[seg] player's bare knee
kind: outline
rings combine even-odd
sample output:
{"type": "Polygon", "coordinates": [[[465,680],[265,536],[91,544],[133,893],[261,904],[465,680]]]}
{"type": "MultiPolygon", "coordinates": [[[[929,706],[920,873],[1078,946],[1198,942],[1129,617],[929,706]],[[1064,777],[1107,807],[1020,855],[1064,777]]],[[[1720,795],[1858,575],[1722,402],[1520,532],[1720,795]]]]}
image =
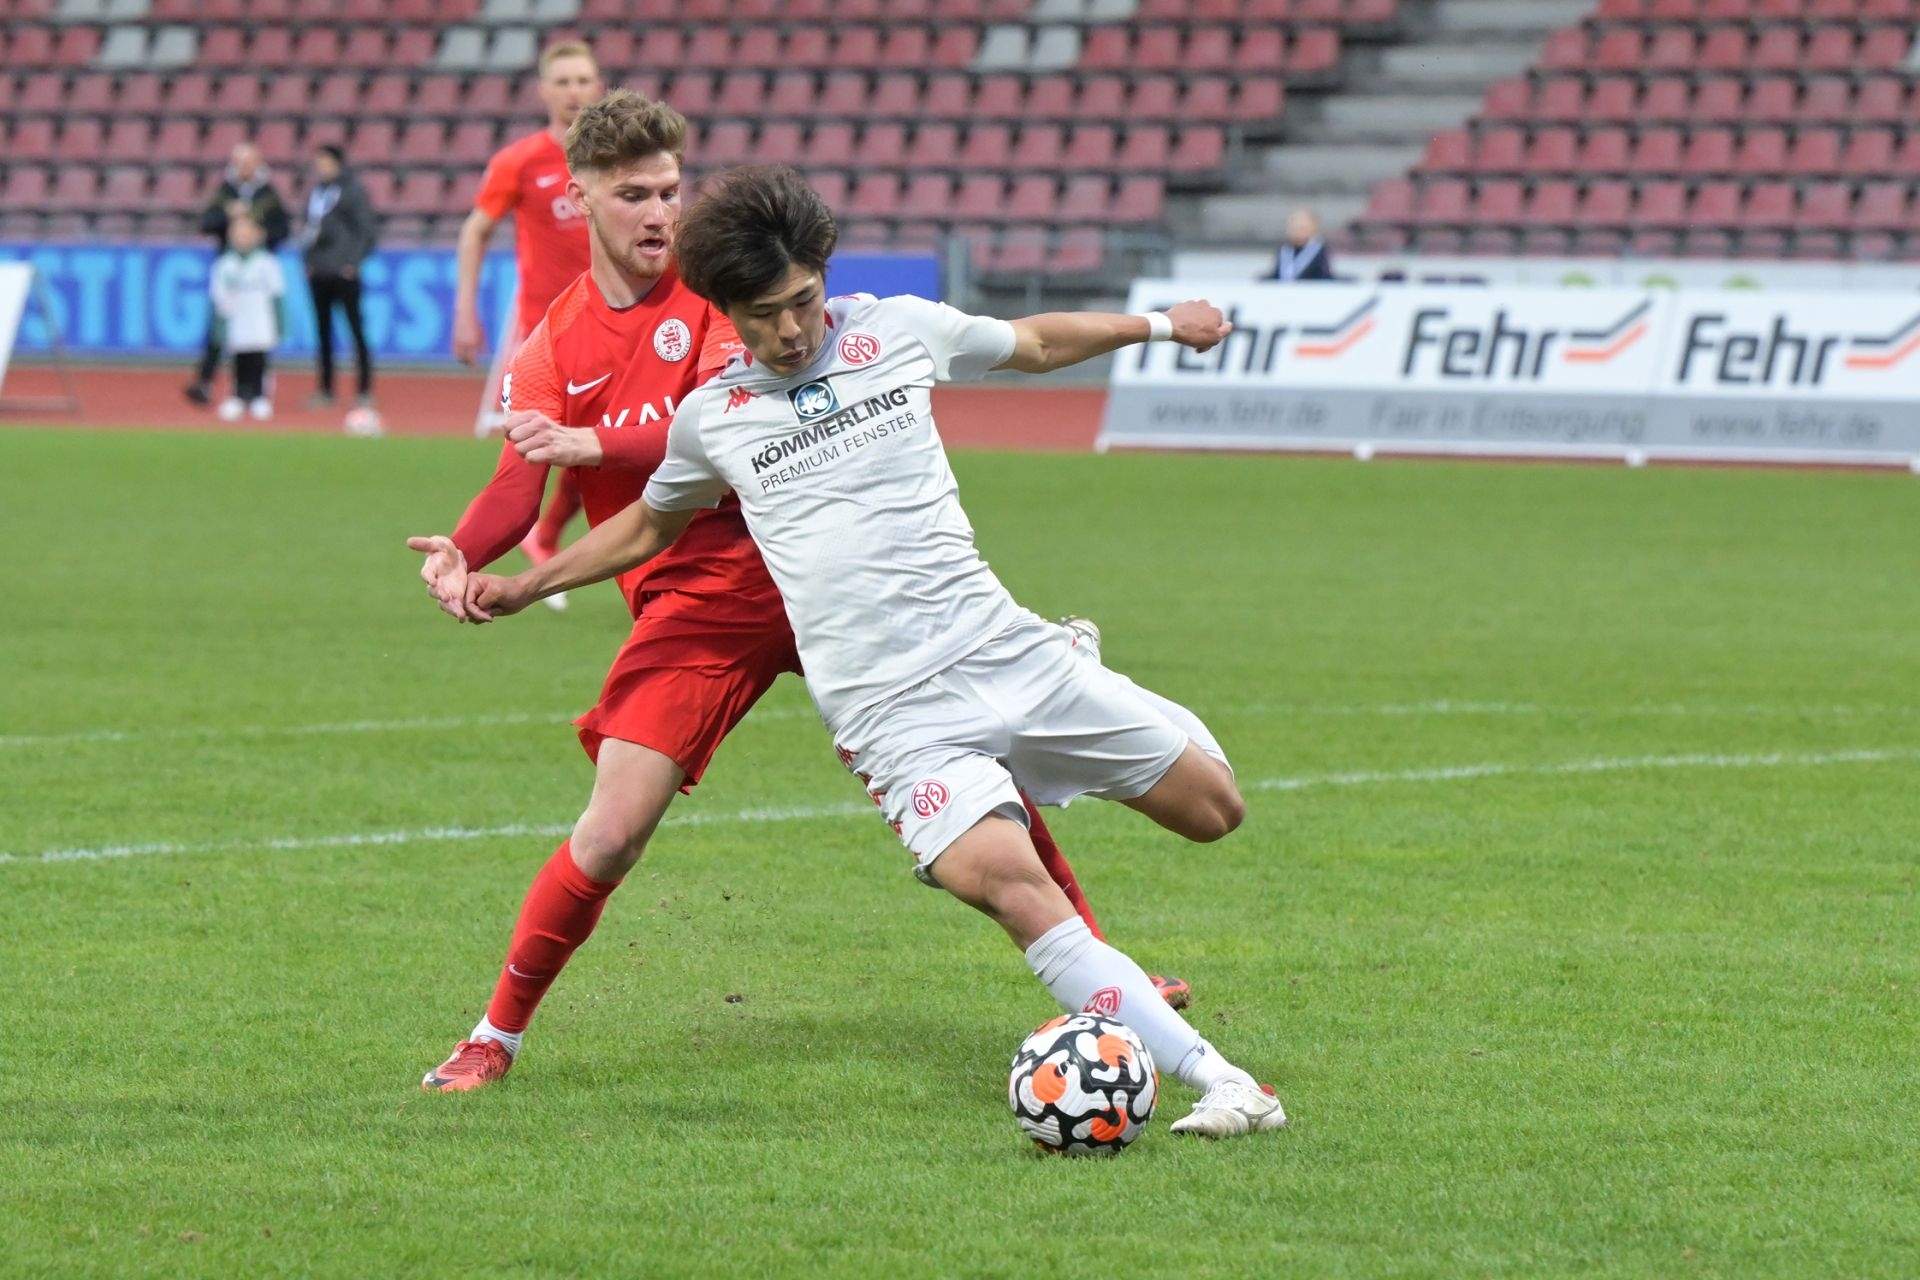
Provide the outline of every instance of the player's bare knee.
{"type": "Polygon", "coordinates": [[[641,826],[589,811],[576,825],[571,841],[575,862],[588,877],[604,881],[620,879],[640,860],[651,834],[652,825],[641,826]]]}

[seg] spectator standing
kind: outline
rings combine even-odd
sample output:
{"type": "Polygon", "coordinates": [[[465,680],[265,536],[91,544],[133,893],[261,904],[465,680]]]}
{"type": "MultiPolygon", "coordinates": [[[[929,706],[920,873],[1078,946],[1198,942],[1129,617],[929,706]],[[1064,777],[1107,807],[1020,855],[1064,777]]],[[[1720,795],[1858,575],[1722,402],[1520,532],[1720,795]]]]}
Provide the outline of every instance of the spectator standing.
{"type": "Polygon", "coordinates": [[[1309,281],[1334,279],[1330,253],[1322,237],[1320,225],[1316,215],[1309,210],[1299,209],[1290,214],[1286,224],[1285,240],[1279,248],[1273,270],[1266,278],[1281,281],[1309,281]]]}
{"type": "Polygon", "coordinates": [[[281,306],[286,284],[278,259],[266,245],[264,229],[244,214],[230,218],[227,250],[215,261],[209,285],[215,321],[213,329],[220,346],[233,355],[233,394],[221,403],[217,415],[224,421],[236,421],[247,411],[258,421],[271,419],[270,356],[281,339],[281,306]]]}
{"type": "Polygon", "coordinates": [[[378,223],[365,188],[344,162],[343,150],[331,144],[317,147],[313,160],[314,184],[308,196],[301,241],[316,320],[317,385],[307,407],[322,408],[334,405],[334,308],[342,309],[355,351],[358,407],[372,408],[373,369],[361,311],[361,265],[374,249],[378,223]]]}
{"type": "MultiPolygon", "coordinates": [[[[218,254],[227,251],[230,227],[237,217],[245,217],[256,224],[269,251],[275,250],[289,237],[291,226],[288,212],[257,147],[251,142],[236,143],[222,181],[202,210],[199,229],[213,239],[218,254]]],[[[206,344],[193,382],[185,388],[186,397],[195,404],[205,405],[211,402],[211,387],[222,351],[216,340],[217,317],[210,316],[206,344]]]]}

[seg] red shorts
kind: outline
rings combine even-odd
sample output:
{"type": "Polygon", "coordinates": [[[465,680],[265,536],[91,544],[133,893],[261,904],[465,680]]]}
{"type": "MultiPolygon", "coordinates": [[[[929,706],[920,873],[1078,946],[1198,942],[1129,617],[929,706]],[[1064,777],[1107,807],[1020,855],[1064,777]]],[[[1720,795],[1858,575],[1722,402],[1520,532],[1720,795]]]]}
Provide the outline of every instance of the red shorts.
{"type": "Polygon", "coordinates": [[[771,590],[752,597],[725,597],[669,591],[640,594],[640,614],[612,666],[596,706],[575,722],[583,747],[596,762],[602,741],[612,737],[655,750],[675,761],[687,776],[680,789],[687,793],[699,780],[719,745],[781,673],[801,671],[794,640],[780,597],[771,590]]]}

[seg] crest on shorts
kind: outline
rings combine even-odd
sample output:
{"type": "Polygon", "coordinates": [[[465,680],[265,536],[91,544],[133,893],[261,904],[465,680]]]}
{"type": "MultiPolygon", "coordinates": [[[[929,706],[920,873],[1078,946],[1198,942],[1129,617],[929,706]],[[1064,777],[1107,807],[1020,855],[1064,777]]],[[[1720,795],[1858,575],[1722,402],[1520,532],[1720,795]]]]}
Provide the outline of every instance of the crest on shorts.
{"type": "Polygon", "coordinates": [[[949,789],[941,782],[933,778],[916,783],[912,791],[911,796],[914,812],[920,819],[930,819],[943,810],[950,798],[949,789]]]}
{"type": "Polygon", "coordinates": [[[868,364],[877,359],[880,353],[880,344],[875,336],[862,332],[851,332],[842,337],[839,343],[839,353],[842,360],[848,365],[859,366],[868,364]]]}
{"type": "Polygon", "coordinates": [[[669,318],[660,324],[654,333],[653,344],[658,357],[669,362],[678,362],[685,359],[692,351],[691,335],[688,326],[678,318],[669,318]]]}
{"type": "Polygon", "coordinates": [[[1123,997],[1118,987],[1105,987],[1095,992],[1089,999],[1084,1007],[1082,1012],[1110,1017],[1117,1015],[1121,1007],[1123,997]]]}

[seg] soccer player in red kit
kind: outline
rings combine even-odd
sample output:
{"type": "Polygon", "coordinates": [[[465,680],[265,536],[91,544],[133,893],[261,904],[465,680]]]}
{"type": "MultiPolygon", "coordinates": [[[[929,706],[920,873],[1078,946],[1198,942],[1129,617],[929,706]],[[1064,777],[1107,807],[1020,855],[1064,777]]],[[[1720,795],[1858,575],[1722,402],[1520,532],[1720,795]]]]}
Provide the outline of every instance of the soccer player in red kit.
{"type": "MultiPolygon", "coordinates": [[[[538,59],[539,92],[548,112],[547,126],[504,147],[491,160],[458,240],[453,352],[462,363],[475,364],[486,342],[478,308],[478,290],[487,244],[500,220],[513,215],[518,273],[517,322],[512,333],[499,336],[503,345],[517,344],[530,335],[558,294],[589,267],[587,224],[569,193],[564,138],[581,109],[604,94],[604,84],[591,48],[583,42],[567,41],[548,46],[538,59]]],[[[582,505],[568,473],[562,472],[545,516],[524,543],[526,552],[538,564],[557,550],[564,527],[582,505]]]]}
{"type": "MultiPolygon", "coordinates": [[[[562,292],[515,357],[504,391],[509,438],[492,481],[470,506],[451,537],[410,538],[408,546],[427,555],[421,576],[444,610],[465,621],[466,576],[511,549],[534,519],[550,465],[575,470],[589,520],[596,525],[634,502],[665,452],[667,426],[680,400],[740,347],[729,324],[679,282],[669,258],[686,124],[671,107],[619,90],[582,111],[568,135],[572,193],[592,229],[592,267],[562,292]]],[[[509,1070],[533,1011],[573,952],[591,934],[608,896],[637,861],[675,794],[695,786],[721,740],[782,672],[799,670],[784,605],[732,501],[697,518],[671,552],[618,581],[636,620],[595,705],[576,725],[597,770],[592,796],[573,833],[540,870],[524,902],[494,995],[481,1022],[422,1083],[431,1091],[465,1091],[497,1080],[509,1070]]],[[[1033,831],[1051,872],[1092,925],[1092,915],[1036,813],[1033,831]]]]}

